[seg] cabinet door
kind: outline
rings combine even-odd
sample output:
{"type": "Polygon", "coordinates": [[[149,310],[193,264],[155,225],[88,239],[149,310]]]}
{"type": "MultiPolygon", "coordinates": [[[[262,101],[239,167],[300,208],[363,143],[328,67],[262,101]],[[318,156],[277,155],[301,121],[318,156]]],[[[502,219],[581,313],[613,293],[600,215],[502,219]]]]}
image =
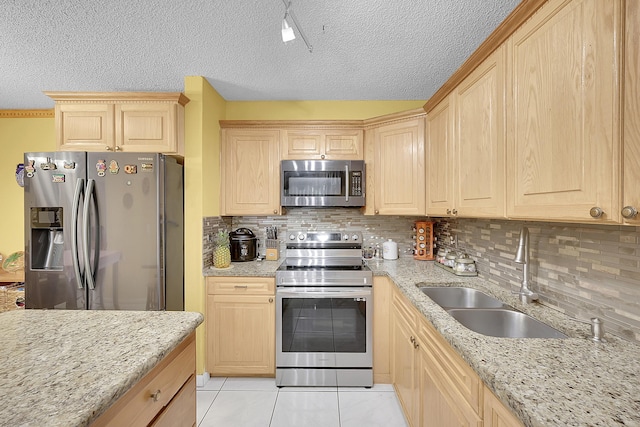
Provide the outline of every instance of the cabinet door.
{"type": "Polygon", "coordinates": [[[353,131],[327,131],[325,134],[325,151],[326,159],[351,160],[363,160],[363,130],[355,130],[353,131]]]}
{"type": "Polygon", "coordinates": [[[182,107],[172,103],[124,103],[115,105],[115,124],[117,129],[115,143],[117,150],[127,152],[148,152],[179,153],[181,147],[178,146],[178,136],[184,132],[178,129],[184,121],[183,117],[178,110],[183,111],[182,107]]]}
{"type": "Polygon", "coordinates": [[[405,414],[412,426],[416,426],[419,421],[419,402],[417,401],[419,392],[418,383],[416,377],[416,359],[417,353],[414,346],[416,337],[413,332],[415,327],[415,316],[398,295],[394,293],[393,300],[392,329],[391,333],[392,362],[392,379],[399,399],[404,409],[405,414]]]}
{"type": "Polygon", "coordinates": [[[424,163],[424,136],[425,128],[424,116],[413,120],[382,126],[377,129],[374,144],[375,180],[374,213],[386,215],[424,215],[425,210],[424,197],[425,192],[424,187],[425,176],[424,163]]]}
{"type": "Polygon", "coordinates": [[[259,130],[223,129],[222,134],[221,173],[222,189],[221,202],[223,215],[271,215],[280,213],[279,162],[278,148],[279,142],[279,130],[259,130]]]}
{"type": "Polygon", "coordinates": [[[57,136],[58,150],[63,151],[109,151],[114,149],[114,106],[110,104],[92,104],[88,103],[72,104],[56,103],[55,110],[55,119],[57,136]]]}
{"type": "Polygon", "coordinates": [[[508,133],[507,172],[508,179],[507,212],[508,217],[574,221],[617,222],[620,216],[618,205],[619,181],[619,132],[616,124],[619,114],[619,56],[617,51],[622,43],[616,40],[621,29],[619,2],[594,0],[550,0],[511,37],[508,64],[513,92],[509,98],[508,121],[512,127],[508,133]],[[595,220],[589,213],[593,206],[602,209],[605,213],[595,220]]]}
{"type": "Polygon", "coordinates": [[[391,309],[392,285],[388,277],[375,276],[373,280],[373,365],[374,383],[384,383],[388,384],[392,383],[391,378],[390,351],[391,319],[391,309]]]}
{"type": "Polygon", "coordinates": [[[273,296],[261,295],[256,296],[214,295],[207,295],[207,343],[206,368],[211,374],[220,376],[229,375],[243,376],[254,375],[275,376],[275,305],[273,296]]]}
{"type": "Polygon", "coordinates": [[[495,396],[485,385],[484,394],[484,427],[519,427],[523,425],[495,396]]]}
{"type": "Polygon", "coordinates": [[[505,81],[504,74],[504,46],[499,48],[455,89],[456,98],[456,143],[454,167],[456,172],[456,178],[454,182],[456,195],[454,204],[459,216],[476,217],[504,217],[505,211],[504,201],[505,191],[505,157],[504,104],[505,81]]]}
{"type": "Polygon", "coordinates": [[[324,140],[322,133],[318,131],[300,130],[295,131],[291,130],[283,131],[282,144],[282,159],[289,160],[322,159],[324,140]]]}
{"type": "Polygon", "coordinates": [[[439,374],[437,361],[430,357],[430,353],[421,347],[419,356],[420,408],[420,427],[455,427],[468,426],[483,427],[482,419],[460,397],[455,394],[455,387],[451,384],[447,384],[446,373],[439,374]]]}
{"type": "Polygon", "coordinates": [[[633,211],[640,211],[640,161],[640,51],[638,47],[640,43],[640,1],[627,1],[625,17],[625,57],[624,62],[625,66],[624,83],[624,145],[623,168],[624,172],[622,211],[624,224],[640,225],[640,214],[633,215],[633,211]]]}
{"type": "Polygon", "coordinates": [[[427,115],[427,149],[426,156],[427,160],[426,197],[426,215],[443,216],[449,216],[453,214],[454,206],[454,194],[453,189],[454,181],[453,162],[454,156],[453,121],[453,96],[450,95],[431,111],[427,115]]]}

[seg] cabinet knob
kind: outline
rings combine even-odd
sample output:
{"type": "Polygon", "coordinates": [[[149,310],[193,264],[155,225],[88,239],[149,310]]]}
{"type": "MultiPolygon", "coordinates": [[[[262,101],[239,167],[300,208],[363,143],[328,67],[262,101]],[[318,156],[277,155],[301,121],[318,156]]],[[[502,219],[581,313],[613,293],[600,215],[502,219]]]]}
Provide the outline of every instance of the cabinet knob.
{"type": "Polygon", "coordinates": [[[638,212],[636,208],[633,206],[624,206],[621,212],[622,216],[626,219],[632,219],[636,216],[638,212]]]}
{"type": "Polygon", "coordinates": [[[592,207],[589,212],[591,217],[595,218],[599,218],[603,216],[604,212],[600,207],[592,207]]]}
{"type": "Polygon", "coordinates": [[[278,213],[277,209],[274,209],[273,213],[276,214],[278,213]]]}
{"type": "Polygon", "coordinates": [[[105,150],[108,151],[112,151],[112,150],[111,146],[105,146],[105,150]]]}
{"type": "Polygon", "coordinates": [[[451,214],[451,209],[447,209],[446,212],[447,214],[451,214]]]}
{"type": "Polygon", "coordinates": [[[453,215],[457,215],[458,213],[457,209],[453,209],[452,212],[453,215]]]}
{"type": "Polygon", "coordinates": [[[325,155],[323,153],[321,156],[321,159],[325,159],[325,155]]]}
{"type": "Polygon", "coordinates": [[[374,212],[376,215],[379,214],[379,210],[376,209],[374,212]]]}
{"type": "Polygon", "coordinates": [[[161,392],[159,389],[155,392],[150,394],[152,395],[150,396],[153,401],[156,402],[158,401],[160,397],[161,392]]]}
{"type": "Polygon", "coordinates": [[[274,300],[271,296],[268,300],[269,303],[273,303],[274,300]]]}
{"type": "Polygon", "coordinates": [[[410,338],[410,342],[413,343],[415,343],[415,339],[412,335],[410,338]]]}
{"type": "Polygon", "coordinates": [[[115,147],[115,151],[121,151],[122,149],[121,147],[116,145],[115,147]]]}

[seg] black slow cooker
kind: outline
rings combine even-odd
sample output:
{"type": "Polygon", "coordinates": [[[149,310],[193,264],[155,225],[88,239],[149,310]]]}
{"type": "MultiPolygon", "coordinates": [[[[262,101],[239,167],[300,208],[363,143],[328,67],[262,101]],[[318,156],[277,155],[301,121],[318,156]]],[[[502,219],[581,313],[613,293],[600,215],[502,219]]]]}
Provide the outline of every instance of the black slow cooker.
{"type": "Polygon", "coordinates": [[[231,261],[238,262],[251,261],[256,259],[257,249],[257,238],[251,230],[247,228],[239,228],[229,233],[231,257],[231,261]]]}

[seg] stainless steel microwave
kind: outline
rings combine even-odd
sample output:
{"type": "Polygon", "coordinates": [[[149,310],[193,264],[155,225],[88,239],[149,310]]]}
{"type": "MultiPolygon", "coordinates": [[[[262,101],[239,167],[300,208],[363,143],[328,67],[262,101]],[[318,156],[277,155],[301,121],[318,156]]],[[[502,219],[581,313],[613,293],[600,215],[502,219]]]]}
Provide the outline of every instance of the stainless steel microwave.
{"type": "Polygon", "coordinates": [[[361,160],[282,160],[281,165],[281,205],[285,207],[360,207],[365,205],[365,163],[361,160]]]}

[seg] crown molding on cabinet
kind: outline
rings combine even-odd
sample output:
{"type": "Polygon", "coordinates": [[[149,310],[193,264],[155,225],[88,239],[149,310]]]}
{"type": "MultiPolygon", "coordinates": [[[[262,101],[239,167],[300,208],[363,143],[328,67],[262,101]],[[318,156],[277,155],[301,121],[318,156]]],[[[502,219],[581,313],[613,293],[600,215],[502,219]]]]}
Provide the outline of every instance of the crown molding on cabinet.
{"type": "Polygon", "coordinates": [[[469,74],[487,58],[542,6],[548,1],[546,0],[523,0],[485,40],[458,69],[442,86],[425,104],[423,108],[428,113],[453,91],[469,74]]]}
{"type": "Polygon", "coordinates": [[[221,128],[227,128],[225,129],[238,128],[249,129],[253,128],[266,129],[281,129],[294,128],[298,129],[302,128],[307,129],[329,129],[333,130],[340,129],[361,129],[363,125],[363,120],[219,120],[221,128]]]}
{"type": "Polygon", "coordinates": [[[70,102],[75,104],[82,103],[93,103],[97,102],[104,103],[111,103],[134,102],[138,103],[145,102],[158,102],[165,101],[176,102],[183,106],[189,102],[189,98],[180,92],[66,92],[44,91],[43,93],[51,98],[58,103],[70,102]]]}
{"type": "Polygon", "coordinates": [[[54,109],[33,109],[31,110],[0,110],[0,118],[54,118],[54,109]]]}

